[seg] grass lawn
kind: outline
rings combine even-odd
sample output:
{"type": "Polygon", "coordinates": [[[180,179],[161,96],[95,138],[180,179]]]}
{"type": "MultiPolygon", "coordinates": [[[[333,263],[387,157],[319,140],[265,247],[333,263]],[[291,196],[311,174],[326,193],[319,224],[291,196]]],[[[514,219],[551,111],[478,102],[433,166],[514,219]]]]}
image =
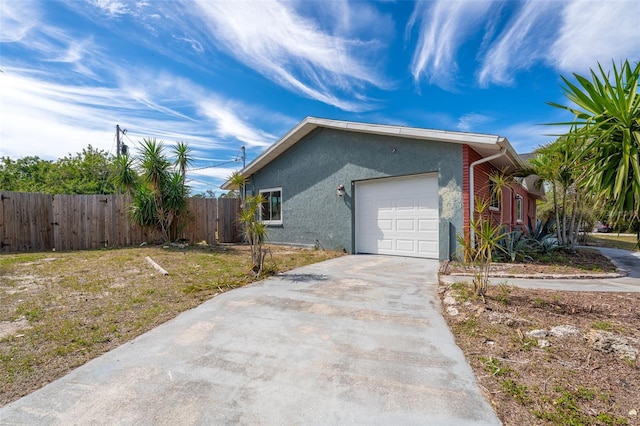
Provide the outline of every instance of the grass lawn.
{"type": "MultiPolygon", "coordinates": [[[[120,345],[220,293],[256,280],[249,273],[251,259],[247,246],[215,246],[203,248],[167,249],[152,247],[69,252],[56,252],[0,255],[0,397],[0,406],[27,394],[103,353],[120,345]],[[164,277],[146,262],[147,255],[170,273],[164,277]]],[[[275,264],[275,270],[282,271],[336,257],[342,253],[272,247],[272,256],[267,256],[267,268],[275,264]]]]}
{"type": "Polygon", "coordinates": [[[632,251],[636,251],[636,236],[628,234],[622,235],[611,233],[607,234],[603,233],[594,233],[588,235],[588,243],[589,245],[621,249],[632,251]]]}

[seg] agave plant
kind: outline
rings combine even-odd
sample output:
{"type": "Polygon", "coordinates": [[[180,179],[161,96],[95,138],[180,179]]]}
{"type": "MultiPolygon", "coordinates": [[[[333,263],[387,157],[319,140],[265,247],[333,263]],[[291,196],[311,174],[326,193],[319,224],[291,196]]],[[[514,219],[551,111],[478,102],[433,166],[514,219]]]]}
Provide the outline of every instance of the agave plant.
{"type": "Polygon", "coordinates": [[[529,237],[519,230],[515,230],[510,232],[503,232],[503,235],[499,242],[500,248],[499,252],[497,254],[499,258],[502,255],[506,256],[507,260],[511,262],[529,260],[533,259],[531,255],[535,250],[534,246],[537,242],[529,237]]]}

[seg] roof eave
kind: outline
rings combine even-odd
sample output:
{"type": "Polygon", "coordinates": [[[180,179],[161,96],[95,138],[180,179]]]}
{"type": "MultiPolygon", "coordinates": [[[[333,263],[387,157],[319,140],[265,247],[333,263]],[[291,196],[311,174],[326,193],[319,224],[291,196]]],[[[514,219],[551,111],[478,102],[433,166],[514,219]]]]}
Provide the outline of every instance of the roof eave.
{"type": "MultiPolygon", "coordinates": [[[[509,160],[514,168],[524,167],[524,164],[506,138],[495,135],[457,132],[399,126],[363,123],[335,120],[312,117],[307,117],[297,125],[239,172],[243,176],[247,178],[264,167],[296,143],[319,127],[381,135],[462,144],[466,144],[479,149],[491,149],[495,146],[496,152],[505,146],[509,160]]],[[[228,181],[222,185],[222,189],[229,190],[228,181]]]]}

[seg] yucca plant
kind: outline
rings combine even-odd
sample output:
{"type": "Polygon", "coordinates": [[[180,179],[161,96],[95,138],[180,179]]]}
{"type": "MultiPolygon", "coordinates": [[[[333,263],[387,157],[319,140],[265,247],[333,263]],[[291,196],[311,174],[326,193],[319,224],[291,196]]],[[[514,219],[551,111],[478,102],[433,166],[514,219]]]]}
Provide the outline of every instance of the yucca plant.
{"type": "Polygon", "coordinates": [[[263,203],[267,201],[263,194],[259,194],[252,196],[248,196],[244,202],[244,206],[241,212],[239,220],[242,226],[244,239],[249,244],[252,264],[251,271],[259,276],[263,273],[265,260],[267,253],[263,246],[267,236],[267,228],[265,224],[259,220],[259,214],[263,203]]]}
{"type": "Polygon", "coordinates": [[[142,171],[142,176],[145,181],[151,185],[152,190],[159,195],[163,184],[168,175],[170,163],[164,152],[164,143],[153,138],[144,138],[141,147],[141,156],[139,160],[142,171]]]}
{"type": "MultiPolygon", "coordinates": [[[[189,189],[185,182],[186,167],[191,161],[188,157],[189,149],[185,144],[179,143],[174,150],[174,153],[180,154],[174,162],[179,170],[175,172],[171,170],[172,163],[165,154],[164,143],[153,138],[144,138],[141,147],[141,154],[138,160],[141,175],[134,189],[134,196],[131,217],[135,222],[145,226],[154,226],[160,234],[162,242],[166,242],[178,238],[179,218],[187,212],[188,204],[189,189]]],[[[129,166],[133,163],[128,161],[129,166]]]]}
{"type": "Polygon", "coordinates": [[[123,190],[128,194],[131,194],[138,182],[138,176],[134,169],[134,162],[132,158],[127,155],[121,155],[115,159],[116,167],[115,183],[117,187],[123,190]]]}
{"type": "Polygon", "coordinates": [[[475,294],[483,298],[488,290],[490,269],[494,255],[499,251],[503,250],[500,242],[506,234],[501,225],[494,222],[490,217],[486,217],[485,212],[489,210],[490,200],[484,199],[476,198],[475,205],[477,216],[472,219],[470,225],[473,230],[474,238],[474,243],[470,251],[471,257],[478,270],[474,277],[473,284],[475,294]]]}
{"type": "Polygon", "coordinates": [[[183,175],[179,172],[173,172],[168,175],[163,185],[162,192],[162,205],[163,211],[161,227],[165,230],[167,237],[171,240],[175,240],[178,236],[178,230],[180,227],[179,219],[184,216],[188,209],[188,203],[189,189],[185,184],[183,175]]]}
{"type": "Polygon", "coordinates": [[[186,171],[189,166],[193,161],[191,154],[192,150],[186,143],[182,142],[178,142],[171,152],[174,154],[175,159],[173,164],[178,170],[183,179],[186,179],[186,171]]]}
{"type": "MultiPolygon", "coordinates": [[[[574,119],[568,122],[552,124],[570,125],[572,133],[579,137],[585,148],[580,151],[586,154],[582,159],[581,166],[586,169],[586,181],[591,190],[596,196],[600,205],[609,207],[612,219],[629,214],[637,220],[640,216],[640,95],[639,91],[640,69],[640,61],[632,66],[627,59],[619,68],[612,63],[612,75],[605,71],[599,63],[597,71],[591,70],[590,79],[574,73],[577,85],[562,76],[564,95],[575,105],[569,106],[548,102],[549,105],[568,111],[574,115],[574,119]]],[[[636,236],[640,247],[640,230],[636,236]]]]}
{"type": "Polygon", "coordinates": [[[150,226],[155,225],[158,221],[158,211],[154,192],[146,185],[139,185],[136,189],[133,195],[133,204],[130,211],[132,220],[137,223],[144,226],[150,226]]]}
{"type": "Polygon", "coordinates": [[[231,175],[227,177],[227,182],[229,185],[230,189],[237,193],[240,198],[244,201],[244,188],[246,184],[246,178],[238,171],[234,171],[231,175]]]}
{"type": "MultiPolygon", "coordinates": [[[[502,205],[502,193],[504,188],[509,188],[513,182],[513,176],[509,175],[505,170],[501,170],[490,174],[490,178],[494,184],[492,194],[492,196],[497,199],[499,204],[502,205]]],[[[500,222],[503,223],[504,221],[503,214],[504,210],[502,207],[500,210],[500,222]]]]}

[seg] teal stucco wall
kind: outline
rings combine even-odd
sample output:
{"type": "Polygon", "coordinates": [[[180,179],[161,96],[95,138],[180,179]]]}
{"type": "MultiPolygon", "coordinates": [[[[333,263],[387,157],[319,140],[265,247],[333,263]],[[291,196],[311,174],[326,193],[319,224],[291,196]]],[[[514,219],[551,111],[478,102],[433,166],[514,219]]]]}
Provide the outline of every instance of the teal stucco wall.
{"type": "Polygon", "coordinates": [[[367,134],[323,128],[319,128],[308,135],[250,178],[247,188],[250,193],[256,193],[261,189],[281,187],[283,200],[282,211],[283,224],[279,226],[270,226],[268,232],[268,242],[308,245],[315,244],[327,249],[343,249],[351,254],[354,250],[354,217],[353,212],[354,182],[367,179],[425,173],[438,173],[440,209],[439,251],[441,259],[447,259],[455,249],[455,234],[462,232],[463,217],[462,206],[462,145],[455,144],[367,134]],[[336,190],[341,183],[347,192],[344,197],[337,197],[336,190]]]}

